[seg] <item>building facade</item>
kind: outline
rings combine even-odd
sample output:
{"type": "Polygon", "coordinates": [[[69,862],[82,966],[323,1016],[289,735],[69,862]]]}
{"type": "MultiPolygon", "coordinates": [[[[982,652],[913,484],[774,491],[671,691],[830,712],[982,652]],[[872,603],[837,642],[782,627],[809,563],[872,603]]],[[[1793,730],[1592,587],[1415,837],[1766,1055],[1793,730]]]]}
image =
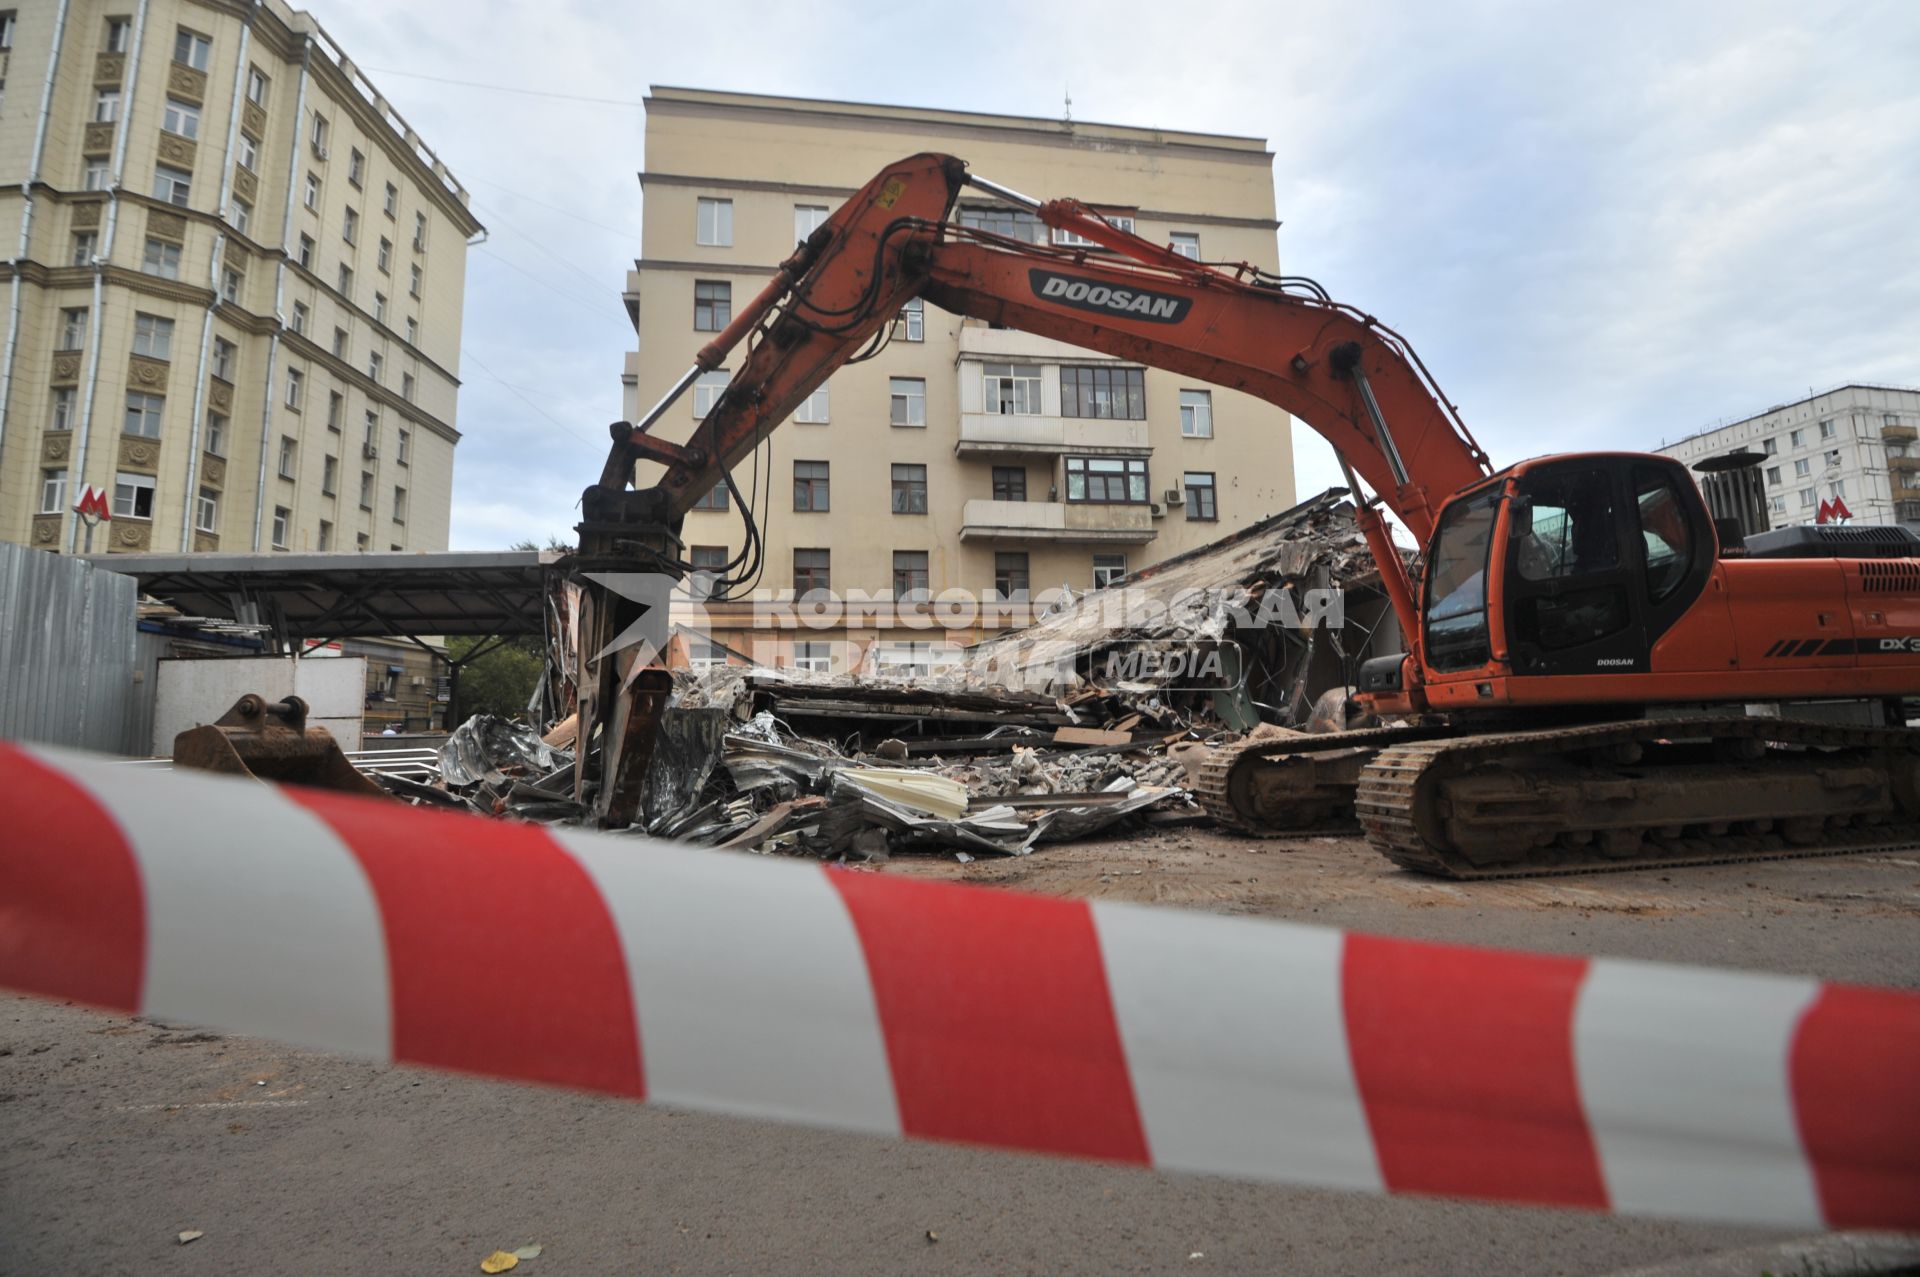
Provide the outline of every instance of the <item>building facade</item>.
{"type": "MultiPolygon", "coordinates": [[[[1290,417],[1255,397],[1067,345],[912,304],[877,358],[840,369],[768,443],[761,464],[772,468],[762,589],[791,596],[817,590],[901,599],[962,591],[979,598],[1091,587],[1217,538],[1294,502],[1290,417]]],[[[1075,196],[1148,238],[1200,258],[1278,269],[1272,157],[1261,140],[1052,120],[654,87],[648,99],[642,252],[626,291],[639,342],[624,373],[626,416],[641,415],[816,225],[888,163],[919,151],[946,151],[968,161],[975,172],[1036,197],[1075,196]]],[[[768,664],[839,668],[871,658],[918,669],[1002,626],[955,608],[930,625],[882,605],[863,615],[794,623],[744,604],[708,604],[704,626],[720,644],[768,664]]],[[[695,567],[727,563],[742,546],[741,513],[719,502],[688,516],[684,532],[695,567]]],[[[988,230],[1041,241],[1050,233],[1037,219],[969,190],[956,216],[988,230]]],[[[684,441],[725,382],[725,371],[707,375],[655,430],[684,441]]],[[[746,492],[754,464],[743,462],[734,479],[746,492]]]]}
{"type": "Polygon", "coordinates": [[[1842,501],[1856,523],[1900,524],[1920,530],[1920,389],[1857,384],[1846,384],[1695,435],[1658,450],[1691,466],[1710,457],[1747,449],[1764,455],[1761,470],[1770,523],[1775,527],[1816,522],[1822,502],[1842,501]]]}
{"type": "Polygon", "coordinates": [[[449,528],[466,245],[481,229],[458,182],[311,16],[274,0],[51,0],[0,15],[4,85],[0,106],[0,219],[17,246],[0,271],[10,302],[0,321],[0,538],[58,551],[84,549],[86,537],[70,507],[87,485],[106,493],[114,515],[95,550],[176,552],[198,550],[444,550],[449,528]]]}

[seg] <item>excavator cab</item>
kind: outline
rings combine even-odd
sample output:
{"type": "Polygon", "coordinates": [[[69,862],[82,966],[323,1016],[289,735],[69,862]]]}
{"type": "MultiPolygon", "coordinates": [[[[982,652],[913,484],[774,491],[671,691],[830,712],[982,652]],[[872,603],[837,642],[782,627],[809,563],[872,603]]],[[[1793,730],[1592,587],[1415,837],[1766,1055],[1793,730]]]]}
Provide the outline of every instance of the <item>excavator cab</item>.
{"type": "Polygon", "coordinates": [[[1711,570],[1717,547],[1708,511],[1681,465],[1667,458],[1634,454],[1584,454],[1517,465],[1453,499],[1442,511],[1431,546],[1422,603],[1428,683],[1502,675],[1619,675],[1648,671],[1652,646],[1701,594],[1711,570]]]}

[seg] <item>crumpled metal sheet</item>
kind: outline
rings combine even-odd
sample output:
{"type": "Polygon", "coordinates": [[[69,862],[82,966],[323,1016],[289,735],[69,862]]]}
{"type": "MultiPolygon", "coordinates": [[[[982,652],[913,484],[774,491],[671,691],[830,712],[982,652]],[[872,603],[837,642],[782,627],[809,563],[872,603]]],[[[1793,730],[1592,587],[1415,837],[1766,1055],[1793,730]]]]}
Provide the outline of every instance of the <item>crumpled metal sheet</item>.
{"type": "Polygon", "coordinates": [[[441,775],[448,785],[458,788],[490,781],[497,783],[506,779],[507,768],[518,768],[539,776],[573,764],[573,752],[547,746],[529,726],[484,714],[474,716],[452,732],[437,754],[441,775]]]}
{"type": "Polygon", "coordinates": [[[731,719],[726,709],[710,708],[668,708],[663,713],[654,750],[643,785],[641,806],[642,820],[648,832],[658,834],[681,821],[698,803],[710,777],[720,764],[731,719]]]}

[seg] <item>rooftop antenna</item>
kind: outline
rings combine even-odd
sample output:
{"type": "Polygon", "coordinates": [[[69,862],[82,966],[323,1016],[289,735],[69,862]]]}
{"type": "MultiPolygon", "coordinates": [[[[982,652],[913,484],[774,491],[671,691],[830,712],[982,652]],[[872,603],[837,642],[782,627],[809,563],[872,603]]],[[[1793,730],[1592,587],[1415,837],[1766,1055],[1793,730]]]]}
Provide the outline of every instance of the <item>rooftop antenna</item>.
{"type": "Polygon", "coordinates": [[[1073,118],[1071,112],[1072,99],[1070,93],[1070,85],[1065,87],[1064,108],[1064,117],[1063,122],[1067,124],[1071,124],[1073,118]]]}

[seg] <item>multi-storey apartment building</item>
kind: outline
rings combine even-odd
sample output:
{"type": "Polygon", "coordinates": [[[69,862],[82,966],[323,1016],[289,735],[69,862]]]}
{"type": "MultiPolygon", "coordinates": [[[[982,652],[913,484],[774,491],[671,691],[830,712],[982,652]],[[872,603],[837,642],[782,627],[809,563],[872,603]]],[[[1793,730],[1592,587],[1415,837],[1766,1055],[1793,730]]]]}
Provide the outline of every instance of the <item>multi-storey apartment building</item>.
{"type": "Polygon", "coordinates": [[[59,0],[0,13],[0,220],[15,247],[0,269],[9,302],[0,322],[0,538],[71,552],[84,544],[72,506],[85,485],[106,492],[114,515],[99,551],[445,549],[448,536],[466,244],[480,229],[461,185],[310,15],[271,0],[59,0]]]}
{"type": "MultiPolygon", "coordinates": [[[[1289,417],[1275,407],[1235,391],[912,303],[877,358],[841,369],[772,439],[761,464],[772,468],[771,499],[754,513],[766,523],[765,590],[931,596],[956,588],[978,596],[1089,588],[1231,532],[1294,501],[1289,417]]],[[[985,176],[1038,197],[1076,196],[1144,236],[1196,257],[1277,269],[1272,157],[1260,139],[1029,118],[655,87],[648,100],[642,255],[629,277],[628,305],[640,339],[625,374],[627,416],[642,413],[822,219],[887,163],[921,150],[951,152],[985,176]]],[[[818,629],[751,621],[744,606],[708,606],[712,636],[767,663],[821,668],[856,662],[877,639],[879,657],[924,667],[930,648],[976,639],[993,624],[949,619],[930,630],[892,628],[888,610],[818,629]]],[[[743,543],[740,513],[720,490],[684,527],[694,566],[726,564],[743,543]]],[[[960,221],[1041,242],[1050,232],[1035,218],[972,190],[961,200],[960,221]]],[[[725,384],[726,371],[707,375],[656,429],[682,441],[725,384]]],[[[743,493],[752,477],[747,463],[734,476],[743,493]]]]}
{"type": "Polygon", "coordinates": [[[1822,503],[1839,499],[1857,523],[1901,523],[1920,530],[1920,389],[1854,383],[1839,386],[1688,437],[1657,450],[1691,465],[1710,457],[1744,449],[1764,454],[1761,468],[1772,526],[1816,522],[1822,503]]]}

